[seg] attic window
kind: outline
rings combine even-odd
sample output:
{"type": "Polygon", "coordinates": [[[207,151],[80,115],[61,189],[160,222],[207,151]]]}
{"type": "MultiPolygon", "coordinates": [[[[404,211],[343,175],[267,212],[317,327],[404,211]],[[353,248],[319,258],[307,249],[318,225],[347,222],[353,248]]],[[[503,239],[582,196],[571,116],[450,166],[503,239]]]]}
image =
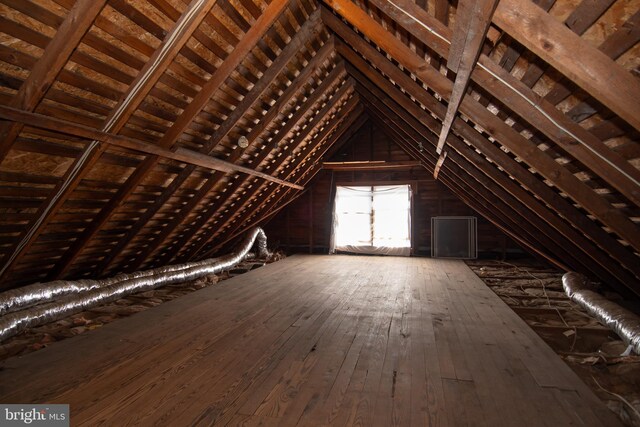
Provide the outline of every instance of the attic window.
{"type": "Polygon", "coordinates": [[[393,186],[363,186],[351,187],[337,186],[336,191],[335,204],[333,220],[333,243],[332,252],[338,251],[356,253],[409,256],[411,244],[410,231],[411,193],[409,185],[395,185],[393,186]]]}

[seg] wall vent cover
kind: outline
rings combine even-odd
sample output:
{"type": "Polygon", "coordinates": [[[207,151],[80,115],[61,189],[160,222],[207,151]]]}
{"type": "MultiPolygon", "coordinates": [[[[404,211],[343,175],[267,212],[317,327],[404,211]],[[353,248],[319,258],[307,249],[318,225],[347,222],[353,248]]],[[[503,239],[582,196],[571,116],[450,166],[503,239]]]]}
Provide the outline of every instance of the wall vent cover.
{"type": "Polygon", "coordinates": [[[432,257],[439,258],[473,259],[477,258],[477,218],[470,216],[466,217],[458,216],[451,216],[443,217],[431,217],[431,227],[432,231],[431,235],[432,257]]]}

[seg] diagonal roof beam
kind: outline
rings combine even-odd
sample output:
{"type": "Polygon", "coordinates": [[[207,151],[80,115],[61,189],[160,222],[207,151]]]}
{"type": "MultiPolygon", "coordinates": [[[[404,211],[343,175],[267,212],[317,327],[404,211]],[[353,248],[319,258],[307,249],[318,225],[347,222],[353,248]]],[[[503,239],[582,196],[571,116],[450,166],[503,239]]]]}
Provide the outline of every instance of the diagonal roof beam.
{"type": "MultiPolygon", "coordinates": [[[[63,22],[24,82],[8,106],[27,111],[34,111],[45,95],[66,63],[106,4],[107,0],[78,0],[71,9],[63,22]]],[[[23,123],[0,123],[0,164],[10,149],[15,139],[24,127],[23,123]]]]}
{"type": "MultiPolygon", "coordinates": [[[[104,207],[92,222],[51,271],[49,277],[53,279],[60,277],[66,273],[86,245],[108,220],[122,203],[144,180],[157,164],[160,159],[160,156],[150,156],[144,160],[111,199],[109,204],[104,207]]],[[[319,13],[315,13],[302,27],[298,33],[285,48],[271,66],[243,99],[230,116],[225,121],[221,127],[233,126],[251,105],[260,97],[290,60],[304,45],[308,37],[315,37],[319,32],[319,13]]],[[[212,151],[221,139],[227,132],[219,132],[220,138],[211,138],[206,144],[203,150],[206,153],[212,151]]],[[[193,165],[185,168],[177,179],[183,181],[196,169],[193,165]]],[[[234,51],[229,56],[223,64],[227,62],[236,63],[242,56],[234,51]]],[[[163,139],[157,144],[161,147],[167,147],[175,145],[175,141],[163,139]]],[[[262,173],[264,179],[271,179],[268,175],[262,173]]],[[[228,163],[232,165],[235,159],[229,159],[228,163]]],[[[212,79],[217,75],[218,71],[210,78],[212,79]]],[[[224,75],[217,79],[228,77],[224,75]]],[[[180,149],[174,152],[179,153],[180,149]]]]}
{"type": "MultiPolygon", "coordinates": [[[[633,247],[640,251],[640,228],[625,215],[602,197],[595,197],[594,191],[523,136],[493,114],[476,101],[468,97],[463,100],[460,110],[468,117],[492,135],[502,145],[527,162],[541,174],[617,233],[633,247]]],[[[410,48],[394,37],[387,36],[386,31],[362,10],[346,0],[329,0],[330,4],[341,3],[337,10],[356,25],[361,31],[402,65],[437,92],[447,97],[451,92],[452,83],[444,76],[437,72],[414,53],[410,48]]],[[[373,56],[378,52],[332,14],[323,10],[323,21],[352,45],[357,45],[360,51],[374,52],[365,56],[373,56]]]]}
{"type": "MultiPolygon", "coordinates": [[[[303,171],[291,164],[287,165],[289,170],[287,177],[306,186],[321,169],[320,160],[338,139],[354,124],[359,128],[363,124],[360,120],[362,113],[362,109],[356,96],[351,99],[329,124],[317,134],[315,143],[305,147],[306,154],[302,157],[308,156],[317,147],[322,147],[307,161],[311,166],[303,171]],[[329,142],[325,141],[326,137],[330,137],[329,142]],[[297,175],[296,179],[291,175],[297,175]],[[331,133],[335,128],[335,132],[331,133]]],[[[211,236],[196,250],[190,251],[189,259],[206,257],[215,252],[222,246],[242,233],[252,226],[272,216],[276,212],[296,198],[302,192],[297,192],[292,195],[288,191],[284,191],[277,195],[273,189],[261,198],[261,202],[255,211],[246,211],[247,216],[236,223],[238,224],[234,229],[230,229],[221,237],[215,238],[211,236]],[[215,247],[198,256],[198,253],[211,241],[217,242],[215,247]],[[253,219],[258,215],[260,215],[258,219],[253,219]]]]}
{"type": "MultiPolygon", "coordinates": [[[[102,127],[102,131],[117,134],[150,91],[215,3],[217,0],[193,0],[149,60],[142,69],[106,119],[102,127]]],[[[12,254],[0,270],[0,279],[6,276],[16,264],[16,262],[32,245],[58,210],[66,201],[83,178],[92,168],[106,149],[106,145],[101,144],[97,141],[92,141],[68,169],[60,183],[55,187],[52,193],[42,205],[27,228],[27,232],[21,237],[13,249],[12,254]]]]}
{"type": "MultiPolygon", "coordinates": [[[[473,183],[473,168],[460,167],[454,161],[443,167],[442,182],[458,196],[460,191],[464,194],[472,195],[470,199],[463,199],[467,204],[515,240],[527,242],[524,246],[533,252],[543,257],[561,269],[568,270],[568,268],[549,252],[549,246],[554,246],[550,239],[535,232],[535,229],[516,220],[518,210],[512,206],[513,200],[492,199],[489,195],[499,190],[494,186],[485,181],[473,183]]],[[[433,155],[426,152],[416,153],[415,141],[411,141],[402,128],[394,124],[387,123],[396,143],[407,152],[424,160],[429,159],[425,161],[425,168],[434,167],[434,160],[428,157],[433,155]]],[[[380,120],[387,121],[390,116],[378,116],[380,120]]]]}
{"type": "MultiPolygon", "coordinates": [[[[537,178],[479,133],[470,125],[458,118],[453,125],[455,131],[497,164],[523,186],[538,195],[552,211],[544,216],[558,231],[571,239],[580,248],[592,248],[582,234],[577,234],[574,229],[565,225],[559,216],[566,218],[569,222],[596,241],[606,253],[630,270],[635,276],[640,277],[640,266],[637,262],[637,257],[616,240],[543,182],[537,178]]],[[[385,93],[391,95],[405,110],[418,119],[435,134],[440,133],[440,123],[412,101],[408,99],[391,83],[344,43],[337,42],[337,52],[385,93]]],[[[444,114],[444,107],[440,104],[416,82],[392,64],[372,47],[368,52],[370,61],[377,66],[403,89],[414,96],[420,103],[429,107],[432,112],[441,118],[444,114]]],[[[474,151],[451,133],[448,142],[462,153],[470,153],[472,163],[476,163],[491,175],[496,168],[484,160],[474,151]]],[[[612,268],[610,261],[602,261],[602,266],[613,274],[620,269],[612,268]]],[[[633,282],[634,279],[622,274],[621,282],[633,282]]],[[[349,67],[349,73],[357,77],[357,73],[349,67]]],[[[364,43],[355,47],[364,47],[364,43]]],[[[533,201],[528,199],[526,205],[533,201]]]]}
{"type": "Polygon", "coordinates": [[[634,76],[596,48],[591,46],[560,22],[528,0],[502,0],[496,9],[493,21],[511,36],[576,83],[636,129],[640,130],[640,84],[634,76]]]}
{"type": "MultiPolygon", "coordinates": [[[[319,125],[324,121],[335,105],[345,98],[351,96],[353,90],[352,85],[347,82],[339,82],[343,83],[341,87],[327,99],[326,103],[310,121],[306,125],[299,135],[295,136],[289,144],[289,148],[284,151],[276,160],[272,166],[274,171],[286,160],[288,160],[294,149],[298,147],[308,136],[312,134],[319,125]]],[[[226,227],[229,223],[234,221],[245,206],[250,202],[256,202],[254,197],[264,187],[259,184],[254,184],[253,188],[247,190],[244,194],[233,201],[237,214],[228,215],[224,221],[217,226],[218,232],[213,233],[210,237],[213,238],[226,227]]],[[[217,209],[208,211],[208,213],[202,216],[204,223],[196,227],[192,227],[191,231],[187,233],[176,246],[179,249],[186,247],[191,239],[208,220],[215,220],[223,215],[222,214],[216,215],[217,211],[225,205],[216,204],[217,209]]],[[[289,122],[294,124],[298,123],[306,111],[309,107],[302,106],[289,122]]],[[[304,155],[315,145],[310,143],[302,149],[302,153],[299,157],[304,161],[304,155]]],[[[308,104],[312,105],[319,101],[319,97],[312,95],[307,101],[308,104]]],[[[286,136],[290,130],[284,130],[277,135],[286,136]]],[[[163,258],[160,263],[170,262],[172,258],[163,258]]],[[[235,188],[239,188],[242,183],[239,183],[235,188]]],[[[198,249],[192,252],[199,250],[199,244],[195,244],[198,249]]],[[[339,70],[345,70],[341,65],[339,70]]],[[[280,171],[279,176],[284,172],[280,171]]],[[[318,95],[323,95],[321,91],[318,95]]],[[[236,192],[234,189],[231,194],[236,192]]]]}
{"type": "MultiPolygon", "coordinates": [[[[345,144],[351,136],[352,136],[367,122],[368,117],[364,112],[362,105],[358,105],[339,126],[339,127],[330,137],[330,141],[326,144],[327,148],[322,154],[315,157],[318,160],[312,160],[313,164],[311,168],[306,173],[301,184],[305,187],[305,191],[295,192],[284,192],[277,199],[273,198],[274,202],[270,202],[266,212],[261,212],[260,218],[253,220],[254,215],[250,218],[251,226],[268,223],[274,216],[288,205],[301,196],[306,193],[309,189],[308,185],[321,169],[316,162],[319,163],[322,158],[329,158],[328,153],[337,147],[345,144]]],[[[240,229],[236,230],[232,236],[227,241],[231,240],[244,232],[249,228],[246,225],[240,229]]]]}
{"type": "MultiPolygon", "coordinates": [[[[129,266],[130,269],[136,269],[161,245],[162,245],[175,229],[180,226],[189,215],[201,202],[206,197],[217,182],[220,176],[214,175],[203,184],[196,195],[182,209],[181,214],[165,227],[155,240],[148,245],[136,258],[129,266]]],[[[328,91],[341,77],[345,72],[343,66],[337,66],[328,75],[314,92],[281,130],[276,137],[276,141],[282,139],[314,104],[320,97],[325,95],[328,91]]],[[[209,206],[205,215],[202,215],[201,221],[207,219],[216,212],[213,209],[219,208],[223,198],[221,198],[220,203],[216,203],[209,206]]],[[[256,161],[257,165],[272,151],[264,148],[256,161]]],[[[236,189],[245,180],[240,180],[236,187],[235,185],[229,194],[233,193],[233,189],[236,189]]],[[[295,93],[297,88],[293,87],[290,94],[295,93]]],[[[190,238],[192,234],[186,234],[184,239],[190,238]]],[[[297,82],[302,85],[307,82],[302,80],[297,82]]],[[[250,136],[258,136],[251,131],[250,136]]],[[[264,116],[260,123],[265,123],[264,116]]],[[[241,154],[238,151],[238,160],[241,154]]]]}
{"type": "MultiPolygon", "coordinates": [[[[534,238],[540,232],[546,236],[545,247],[550,248],[557,257],[571,262],[575,269],[582,271],[588,271],[619,288],[615,281],[625,284],[633,283],[635,279],[616,266],[612,264],[606,253],[600,251],[580,233],[563,221],[541,203],[487,161],[479,154],[460,140],[451,134],[449,142],[452,149],[447,151],[453,162],[473,176],[475,180],[493,186],[492,192],[493,204],[497,200],[510,201],[509,203],[522,218],[518,223],[531,223],[536,232],[534,238]],[[574,251],[567,251],[567,240],[575,244],[583,254],[577,257],[574,251]]],[[[401,125],[402,132],[410,136],[415,142],[412,146],[415,150],[424,137],[435,145],[435,130],[426,128],[424,122],[427,112],[420,112],[420,108],[393,86],[379,89],[367,81],[361,81],[370,93],[360,95],[381,111],[383,117],[398,115],[406,125],[401,125]],[[412,114],[399,114],[402,109],[412,114]]],[[[352,72],[353,76],[358,79],[357,72],[352,72]]]]}
{"type": "MultiPolygon", "coordinates": [[[[640,171],[608,147],[599,139],[557,109],[554,105],[538,95],[529,87],[501,67],[485,55],[480,55],[477,66],[471,76],[476,83],[537,129],[542,134],[553,141],[634,203],[640,206],[640,171]]],[[[438,54],[444,57],[448,55],[450,41],[452,37],[452,31],[408,0],[396,0],[390,1],[370,0],[385,13],[396,20],[415,36],[429,44],[438,54]]]]}
{"type": "Polygon", "coordinates": [[[131,150],[197,166],[226,173],[239,172],[283,185],[302,190],[298,185],[287,182],[276,177],[245,167],[238,165],[188,149],[181,148],[173,151],[139,140],[96,130],[86,126],[36,113],[23,111],[0,105],[0,118],[11,120],[16,123],[27,124],[34,127],[55,132],[59,132],[83,138],[90,138],[122,149],[131,150]]]}
{"type": "MultiPolygon", "coordinates": [[[[300,88],[304,86],[313,75],[319,71],[334,50],[333,42],[331,38],[327,43],[324,44],[303,70],[291,83],[279,97],[275,104],[270,108],[248,135],[248,139],[252,141],[263,130],[268,126],[279,112],[290,100],[300,88]]],[[[194,168],[186,167],[171,183],[158,199],[153,203],[124,237],[118,243],[98,267],[97,271],[102,274],[109,268],[116,257],[146,225],[169,198],[174,194],[193,172],[194,168]]],[[[228,161],[235,162],[241,158],[243,151],[237,150],[229,157],[228,161]]],[[[256,94],[252,91],[258,87],[258,83],[246,97],[255,101],[259,98],[260,87],[256,94]]],[[[272,74],[271,70],[277,71],[278,67],[275,61],[263,77],[269,79],[268,74],[272,74]]],[[[292,51],[298,49],[298,43],[293,41],[287,46],[292,46],[292,51]]],[[[209,142],[207,149],[211,150],[214,146],[214,137],[209,142]]],[[[222,174],[216,174],[208,180],[215,182],[222,174]]],[[[280,56],[287,56],[283,50],[280,56]]],[[[304,30],[298,33],[304,35],[304,30]]]]}
{"type": "Polygon", "coordinates": [[[453,121],[461,101],[466,92],[471,73],[480,54],[485,37],[491,22],[491,17],[496,6],[498,0],[458,0],[458,11],[456,15],[456,24],[447,64],[448,68],[457,74],[449,102],[442,129],[436,149],[437,154],[441,154],[453,121]]]}

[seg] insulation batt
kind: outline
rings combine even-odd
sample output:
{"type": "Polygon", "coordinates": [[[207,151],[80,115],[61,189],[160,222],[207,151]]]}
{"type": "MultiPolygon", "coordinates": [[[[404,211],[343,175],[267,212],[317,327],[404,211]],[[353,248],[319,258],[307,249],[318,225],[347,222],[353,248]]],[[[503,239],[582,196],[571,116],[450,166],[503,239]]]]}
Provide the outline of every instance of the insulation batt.
{"type": "Polygon", "coordinates": [[[117,300],[127,295],[152,289],[165,285],[189,281],[209,275],[216,274],[232,268],[245,259],[252,256],[250,250],[255,245],[258,256],[265,257],[269,255],[266,235],[261,228],[256,227],[249,232],[243,241],[235,251],[222,257],[209,259],[197,262],[174,265],[128,274],[122,274],[103,280],[57,281],[32,285],[0,294],[0,342],[29,328],[51,322],[98,305],[117,300]]]}

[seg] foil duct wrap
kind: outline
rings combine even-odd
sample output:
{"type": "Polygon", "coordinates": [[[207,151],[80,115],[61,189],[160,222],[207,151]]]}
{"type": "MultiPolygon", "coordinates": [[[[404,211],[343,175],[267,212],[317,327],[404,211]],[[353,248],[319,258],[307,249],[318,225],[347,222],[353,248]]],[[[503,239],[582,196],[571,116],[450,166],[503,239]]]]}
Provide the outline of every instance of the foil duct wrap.
{"type": "Polygon", "coordinates": [[[100,280],[58,281],[33,285],[0,294],[0,309],[4,309],[5,314],[0,317],[0,342],[22,331],[35,326],[51,322],[97,305],[117,300],[125,296],[170,284],[183,282],[218,273],[232,268],[245,259],[255,255],[249,251],[255,245],[257,254],[261,257],[269,256],[266,235],[261,228],[257,227],[251,230],[235,251],[227,255],[197,262],[174,265],[128,274],[121,274],[108,279],[100,280]]]}
{"type": "Polygon", "coordinates": [[[579,273],[570,272],[563,275],[562,280],[564,289],[566,293],[572,300],[580,305],[591,315],[603,324],[607,326],[623,339],[624,342],[631,346],[633,350],[636,354],[640,355],[640,317],[594,291],[590,285],[587,278],[579,273]]]}

